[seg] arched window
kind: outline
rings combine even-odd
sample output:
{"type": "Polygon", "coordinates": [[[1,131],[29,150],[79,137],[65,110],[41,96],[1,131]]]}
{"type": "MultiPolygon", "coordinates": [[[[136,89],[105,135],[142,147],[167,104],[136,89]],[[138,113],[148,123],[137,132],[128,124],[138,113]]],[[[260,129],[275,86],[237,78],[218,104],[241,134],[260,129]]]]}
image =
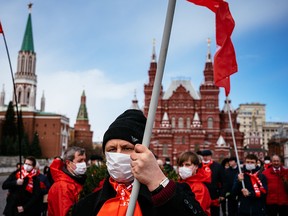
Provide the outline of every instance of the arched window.
{"type": "Polygon", "coordinates": [[[27,90],[26,104],[29,105],[30,97],[30,89],[27,90]]]}
{"type": "Polygon", "coordinates": [[[189,116],[186,121],[186,128],[189,129],[191,125],[191,120],[189,116]]]}
{"type": "Polygon", "coordinates": [[[22,55],[21,61],[21,65],[20,72],[24,72],[25,61],[25,57],[23,56],[22,55]]]}
{"type": "Polygon", "coordinates": [[[28,67],[28,72],[32,72],[32,56],[29,56],[28,67]]]}
{"type": "Polygon", "coordinates": [[[178,120],[178,128],[183,128],[184,126],[183,118],[181,116],[178,120]]]}
{"type": "Polygon", "coordinates": [[[175,128],[175,117],[172,117],[171,126],[173,128],[175,128]]]}
{"type": "Polygon", "coordinates": [[[211,128],[209,129],[213,128],[213,118],[211,117],[209,117],[208,120],[207,124],[208,122],[208,128],[211,128]]]}
{"type": "Polygon", "coordinates": [[[185,136],[183,136],[182,139],[182,144],[185,144],[185,136]]]}
{"type": "Polygon", "coordinates": [[[22,91],[23,90],[19,89],[17,99],[17,101],[20,105],[21,103],[22,91]]]}

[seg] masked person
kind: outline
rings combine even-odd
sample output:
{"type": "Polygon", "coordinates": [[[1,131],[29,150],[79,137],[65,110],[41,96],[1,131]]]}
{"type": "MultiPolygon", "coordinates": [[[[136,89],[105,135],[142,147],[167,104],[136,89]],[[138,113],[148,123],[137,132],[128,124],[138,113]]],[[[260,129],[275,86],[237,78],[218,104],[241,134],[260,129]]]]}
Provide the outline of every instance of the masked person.
{"type": "Polygon", "coordinates": [[[68,148],[65,152],[63,157],[63,161],[59,158],[54,159],[50,166],[50,171],[54,182],[50,189],[48,193],[48,216],[64,216],[68,215],[71,210],[71,208],[78,200],[79,194],[81,191],[85,182],[86,178],[85,171],[86,173],[86,158],[85,149],[75,146],[73,146],[68,148]]]}
{"type": "Polygon", "coordinates": [[[209,183],[204,182],[209,191],[211,199],[211,206],[210,208],[211,212],[211,216],[219,216],[220,214],[220,203],[224,201],[225,200],[225,196],[226,190],[225,192],[226,187],[225,170],[223,166],[221,166],[221,164],[217,162],[212,159],[212,151],[207,149],[201,152],[203,158],[202,161],[202,165],[204,169],[208,168],[212,171],[211,178],[211,182],[209,183]]]}
{"type": "Polygon", "coordinates": [[[99,216],[124,216],[127,211],[134,179],[137,179],[140,183],[140,188],[138,197],[134,211],[134,216],[181,215],[205,215],[199,204],[195,199],[195,196],[188,185],[184,183],[177,183],[167,178],[161,170],[153,153],[145,146],[141,145],[146,123],[146,119],[142,111],[130,109],[118,116],[105,133],[103,139],[103,152],[105,153],[107,168],[110,176],[106,178],[102,188],[80,200],[73,208],[72,215],[99,216]]]}
{"type": "Polygon", "coordinates": [[[26,216],[40,216],[41,212],[42,196],[40,186],[40,182],[37,176],[37,172],[35,168],[36,164],[36,159],[32,156],[27,156],[24,161],[24,165],[19,169],[10,174],[8,178],[3,182],[2,189],[7,189],[9,190],[7,198],[7,202],[3,214],[7,216],[21,215],[26,216]]]}
{"type": "Polygon", "coordinates": [[[248,154],[245,158],[245,164],[243,168],[243,172],[238,174],[234,182],[232,189],[232,193],[234,196],[238,196],[239,205],[238,210],[238,214],[236,215],[242,216],[246,215],[257,216],[265,216],[266,214],[265,204],[265,200],[267,192],[267,183],[266,178],[263,174],[259,172],[260,168],[257,165],[257,161],[258,159],[256,155],[252,154],[248,154]],[[241,181],[244,181],[245,188],[243,188],[241,181]]]}
{"type": "Polygon", "coordinates": [[[184,152],[179,156],[178,161],[178,173],[180,177],[179,183],[180,182],[184,182],[188,184],[195,195],[196,199],[200,204],[205,213],[209,216],[211,215],[210,210],[211,200],[209,192],[207,188],[204,183],[205,182],[210,183],[211,181],[211,170],[207,168],[205,169],[202,168],[199,158],[196,154],[190,151],[186,151],[188,152],[184,152]]]}

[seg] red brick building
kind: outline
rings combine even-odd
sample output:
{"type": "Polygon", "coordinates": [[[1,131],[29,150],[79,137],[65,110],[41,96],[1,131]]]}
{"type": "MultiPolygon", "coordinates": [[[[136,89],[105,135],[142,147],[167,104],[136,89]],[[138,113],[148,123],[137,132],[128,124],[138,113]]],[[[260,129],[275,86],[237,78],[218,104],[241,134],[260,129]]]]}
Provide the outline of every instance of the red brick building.
{"type": "MultiPolygon", "coordinates": [[[[68,140],[70,131],[69,122],[69,118],[60,114],[45,112],[45,98],[43,93],[41,100],[41,107],[39,111],[36,108],[37,80],[36,69],[36,53],[34,50],[34,45],[32,27],[31,11],[30,11],[22,44],[21,49],[18,53],[17,70],[15,74],[16,95],[19,109],[22,113],[25,134],[27,133],[30,144],[35,133],[38,133],[42,155],[42,156],[48,158],[61,155],[68,145],[68,140]]],[[[7,110],[7,105],[4,104],[5,100],[5,89],[3,88],[0,98],[0,125],[3,121],[7,110]]],[[[13,95],[13,104],[16,105],[14,94],[13,95]]],[[[32,9],[30,5],[28,9],[32,9]]],[[[1,124],[0,128],[2,128],[1,124]]]]}
{"type": "Polygon", "coordinates": [[[90,127],[87,109],[86,104],[86,98],[85,91],[83,91],[81,98],[81,102],[78,113],[77,117],[76,122],[74,125],[74,135],[73,140],[74,142],[83,144],[88,147],[92,147],[93,132],[90,129],[90,127]]]}
{"type": "MultiPolygon", "coordinates": [[[[175,165],[178,154],[189,149],[196,152],[199,150],[208,149],[212,150],[214,159],[221,160],[226,157],[235,155],[228,114],[228,107],[231,111],[231,117],[239,156],[243,157],[243,135],[239,130],[239,126],[236,120],[236,112],[231,106],[230,101],[224,105],[222,110],[219,109],[219,88],[214,85],[213,70],[213,65],[210,50],[210,43],[208,43],[208,48],[207,59],[204,65],[204,81],[200,86],[199,92],[195,90],[189,79],[174,79],[166,91],[164,91],[162,85],[159,98],[151,140],[150,148],[156,155],[162,159],[168,156],[175,165]]],[[[148,72],[149,80],[144,86],[144,92],[145,96],[144,103],[144,114],[147,116],[157,69],[157,64],[155,51],[155,47],[153,47],[152,59],[150,63],[150,67],[148,72]]]]}

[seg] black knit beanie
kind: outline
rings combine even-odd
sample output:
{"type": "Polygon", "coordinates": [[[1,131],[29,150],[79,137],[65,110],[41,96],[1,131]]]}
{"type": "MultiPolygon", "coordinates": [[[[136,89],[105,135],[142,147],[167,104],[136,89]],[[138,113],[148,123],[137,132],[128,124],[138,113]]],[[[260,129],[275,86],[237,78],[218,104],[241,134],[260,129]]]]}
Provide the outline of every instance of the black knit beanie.
{"type": "Polygon", "coordinates": [[[116,118],[114,122],[110,125],[108,129],[105,133],[103,138],[103,142],[102,147],[104,153],[105,151],[105,146],[108,141],[112,139],[120,139],[125,140],[133,144],[142,143],[146,122],[146,118],[143,113],[142,111],[134,109],[129,109],[116,118]]]}

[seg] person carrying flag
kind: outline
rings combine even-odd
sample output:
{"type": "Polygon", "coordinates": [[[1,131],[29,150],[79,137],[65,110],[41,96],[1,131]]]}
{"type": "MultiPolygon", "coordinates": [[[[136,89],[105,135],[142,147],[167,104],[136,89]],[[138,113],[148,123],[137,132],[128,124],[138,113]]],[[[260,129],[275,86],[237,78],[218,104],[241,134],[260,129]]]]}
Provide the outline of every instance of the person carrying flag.
{"type": "Polygon", "coordinates": [[[234,196],[238,196],[239,205],[238,210],[238,216],[245,215],[251,215],[264,216],[266,215],[265,202],[267,191],[267,182],[266,178],[263,174],[259,172],[260,168],[256,165],[258,159],[256,155],[252,154],[248,154],[245,158],[245,163],[243,168],[243,172],[239,173],[237,177],[234,182],[232,189],[232,193],[234,196]],[[245,188],[244,189],[240,181],[244,181],[245,188]]]}
{"type": "Polygon", "coordinates": [[[146,122],[146,118],[141,110],[129,109],[116,118],[116,120],[112,123],[104,134],[102,147],[105,154],[107,168],[110,176],[106,178],[102,188],[99,190],[85,197],[75,204],[72,210],[72,215],[101,216],[113,215],[114,216],[124,216],[127,211],[134,179],[137,179],[140,183],[140,189],[133,215],[151,216],[164,215],[206,215],[197,201],[194,194],[186,183],[177,183],[167,178],[161,170],[153,153],[145,146],[141,145],[143,138],[146,122]]]}

